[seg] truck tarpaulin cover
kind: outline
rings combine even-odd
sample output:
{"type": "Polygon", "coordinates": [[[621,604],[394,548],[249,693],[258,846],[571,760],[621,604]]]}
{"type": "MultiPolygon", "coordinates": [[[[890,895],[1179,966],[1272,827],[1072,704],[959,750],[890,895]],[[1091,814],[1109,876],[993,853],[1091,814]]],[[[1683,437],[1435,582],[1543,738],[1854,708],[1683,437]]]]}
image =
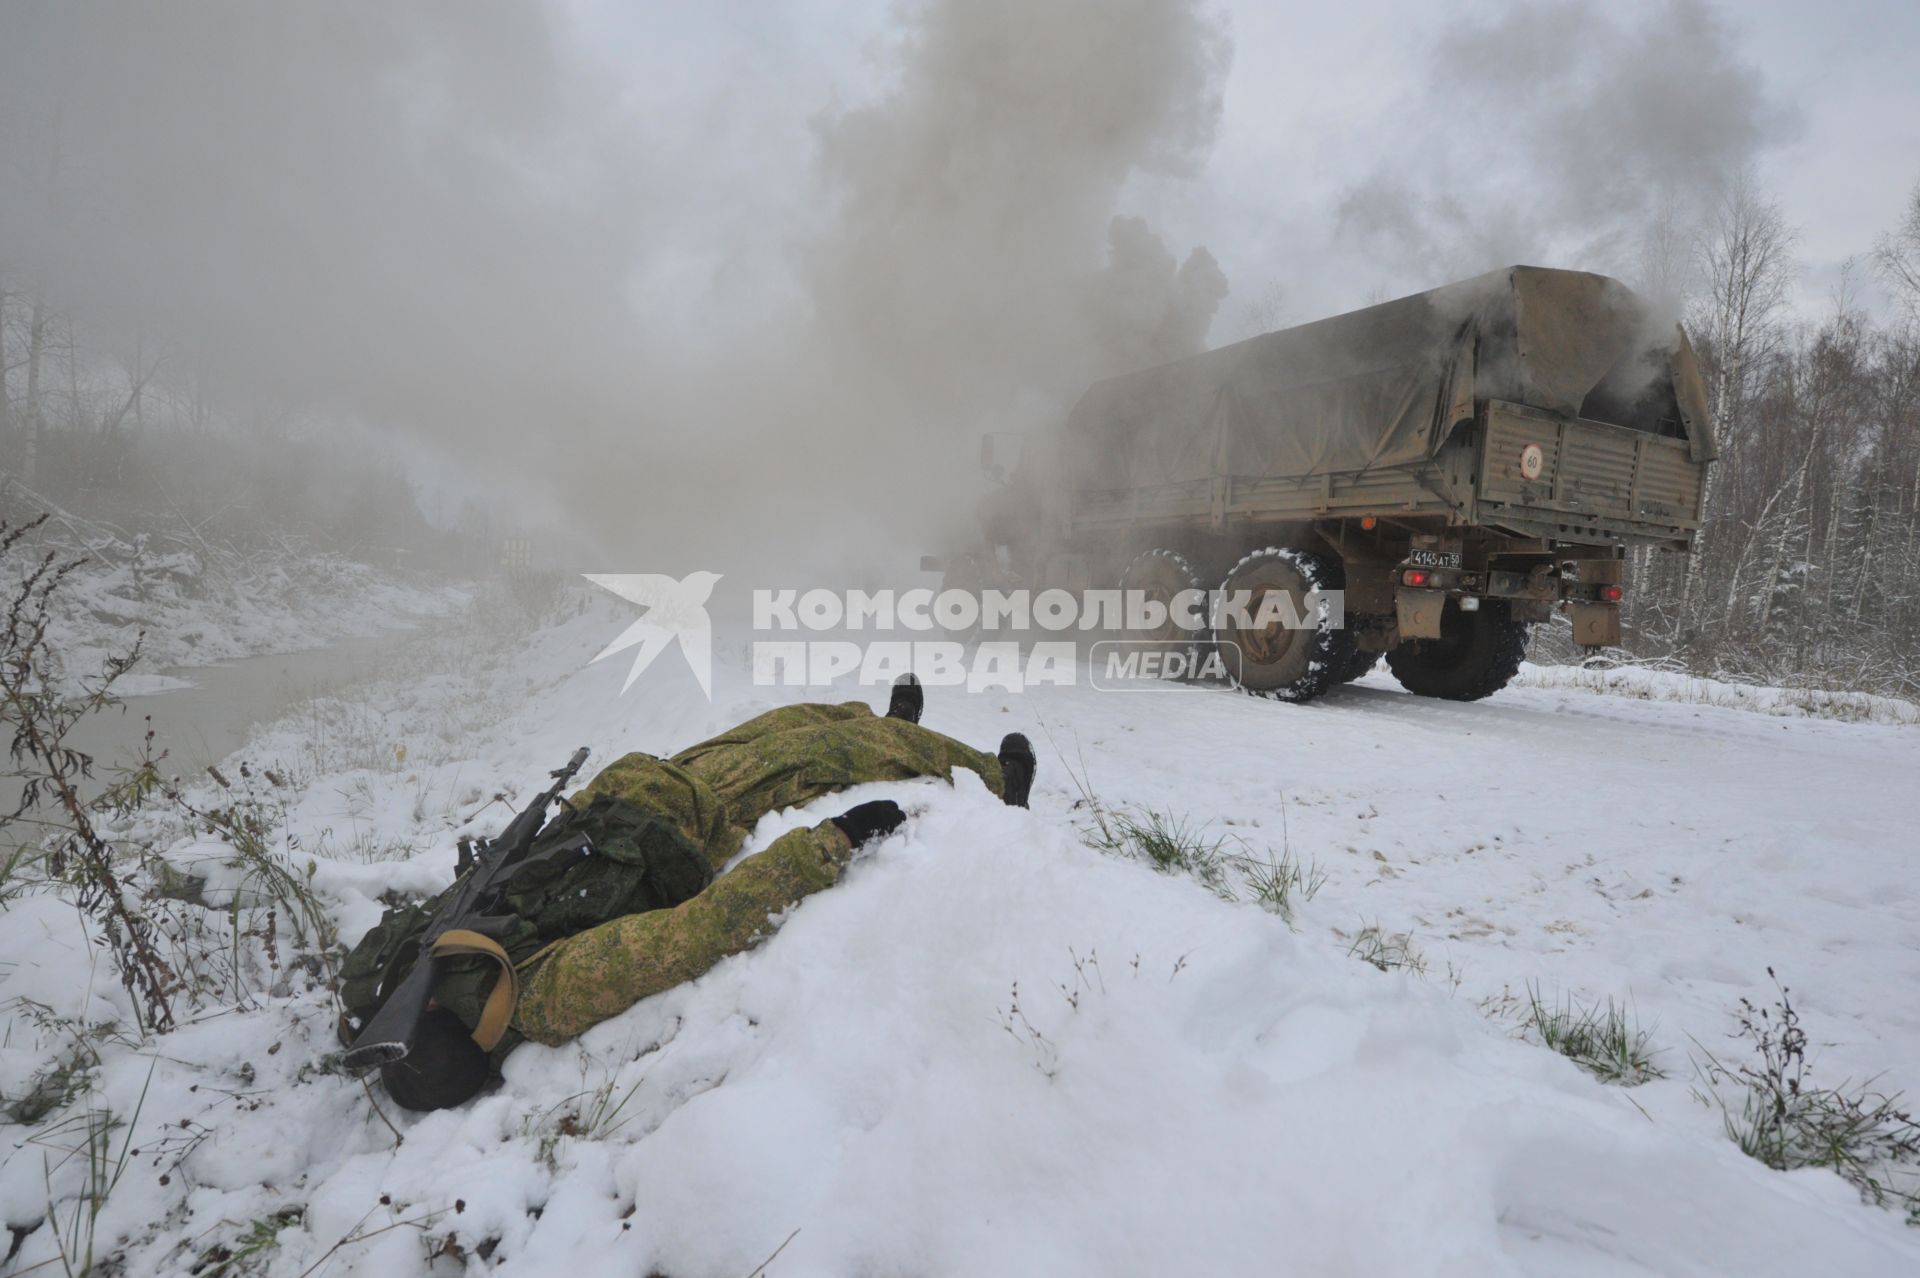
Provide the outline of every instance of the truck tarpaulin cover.
{"type": "Polygon", "coordinates": [[[1697,372],[1677,326],[1651,323],[1637,297],[1619,282],[1597,274],[1519,266],[1328,319],[1256,337],[1218,350],[1097,383],[1083,396],[1066,423],[1064,457],[1070,485],[1081,490],[1138,488],[1222,476],[1250,479],[1346,472],[1421,463],[1438,451],[1455,423],[1473,415],[1475,399],[1495,398],[1689,439],[1696,460],[1710,456],[1697,372]]]}

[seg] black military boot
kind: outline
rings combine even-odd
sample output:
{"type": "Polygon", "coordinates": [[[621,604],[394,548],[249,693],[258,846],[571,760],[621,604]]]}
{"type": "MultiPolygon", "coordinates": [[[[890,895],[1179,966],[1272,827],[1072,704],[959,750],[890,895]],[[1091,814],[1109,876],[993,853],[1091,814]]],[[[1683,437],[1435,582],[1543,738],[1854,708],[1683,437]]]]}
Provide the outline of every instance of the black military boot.
{"type": "Polygon", "coordinates": [[[1027,808],[1036,766],[1036,758],[1029,740],[1021,733],[1009,733],[1002,739],[997,756],[1002,769],[1003,787],[1002,798],[1007,805],[1027,808]]]}
{"type": "Polygon", "coordinates": [[[910,672],[901,676],[893,686],[887,717],[918,724],[924,708],[924,692],[918,677],[910,672]]]}

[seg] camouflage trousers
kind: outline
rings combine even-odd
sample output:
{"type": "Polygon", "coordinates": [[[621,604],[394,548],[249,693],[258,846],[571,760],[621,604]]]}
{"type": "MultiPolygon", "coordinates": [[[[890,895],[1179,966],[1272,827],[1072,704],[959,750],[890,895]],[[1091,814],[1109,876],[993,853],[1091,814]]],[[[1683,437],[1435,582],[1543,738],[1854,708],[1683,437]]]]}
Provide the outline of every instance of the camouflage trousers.
{"type": "MultiPolygon", "coordinates": [[[[913,723],[876,716],[863,702],[840,705],[796,705],[769,712],[668,759],[632,753],[607,766],[573,801],[578,805],[604,793],[622,798],[674,820],[691,841],[705,849],[716,872],[736,853],[760,817],[860,783],[952,776],[955,768],[971,769],[997,795],[1003,786],[997,759],[913,723]]],[[[838,881],[852,853],[847,838],[829,821],[790,832],[677,907],[621,917],[554,943],[525,963],[514,1027],[527,1037],[545,1043],[563,1042],[642,999],[704,974],[722,959],[750,948],[774,930],[774,916],[838,881]]]]}

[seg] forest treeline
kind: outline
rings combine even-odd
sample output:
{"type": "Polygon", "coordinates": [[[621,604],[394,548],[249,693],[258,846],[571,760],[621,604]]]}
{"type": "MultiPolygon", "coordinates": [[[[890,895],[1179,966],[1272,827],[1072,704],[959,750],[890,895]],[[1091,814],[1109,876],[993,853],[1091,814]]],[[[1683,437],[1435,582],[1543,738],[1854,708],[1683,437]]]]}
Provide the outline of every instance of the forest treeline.
{"type": "Polygon", "coordinates": [[[1920,184],[1913,188],[1900,223],[1848,265],[1824,315],[1807,316],[1791,310],[1795,233],[1776,204],[1746,178],[1730,185],[1701,233],[1654,246],[1643,287],[1664,288],[1678,299],[1703,367],[1720,456],[1710,473],[1706,525],[1693,555],[1636,555],[1627,615],[1629,651],[1711,676],[1920,696],[1920,331],[1920,184]],[[1884,286],[1893,303],[1877,317],[1861,306],[1856,290],[1871,276],[1884,286]]]}

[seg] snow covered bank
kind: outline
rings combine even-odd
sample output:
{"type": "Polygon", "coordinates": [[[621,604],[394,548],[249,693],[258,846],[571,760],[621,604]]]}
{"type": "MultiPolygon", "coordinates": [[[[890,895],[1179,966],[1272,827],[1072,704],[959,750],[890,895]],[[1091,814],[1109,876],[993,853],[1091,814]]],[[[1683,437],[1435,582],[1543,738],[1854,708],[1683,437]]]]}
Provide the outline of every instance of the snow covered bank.
{"type": "MultiPolygon", "coordinates": [[[[247,558],[229,549],[152,551],[143,538],[125,542],[96,531],[95,541],[83,543],[57,526],[52,532],[23,545],[4,567],[7,574],[26,572],[48,551],[60,562],[82,561],[55,598],[57,611],[48,638],[63,657],[69,679],[95,676],[107,655],[127,652],[140,637],[143,655],[136,674],[149,680],[163,671],[258,655],[318,648],[336,640],[407,627],[420,618],[448,615],[469,600],[470,590],[420,575],[379,568],[331,553],[292,550],[247,558]]],[[[128,683],[123,696],[163,690],[148,683],[128,683]]]]}
{"type": "MultiPolygon", "coordinates": [[[[0,1224],[31,1225],[52,1196],[71,1220],[85,1162],[54,1153],[88,1103],[131,1123],[109,1145],[136,1148],[94,1231],[131,1273],[177,1275],[258,1244],[238,1270],[279,1274],[746,1274],[781,1248],[768,1273],[1913,1273],[1920,1237],[1829,1172],[1774,1173],[1741,1154],[1694,1092],[1690,1038],[1725,1054],[1736,999],[1766,1000],[1768,963],[1796,987],[1830,1082],[1882,1072],[1888,1088],[1919,1086],[1920,1022],[1911,1009],[1920,931],[1902,784],[1920,759],[1914,731],[1528,687],[1470,707],[1411,699],[1380,675],[1302,708],[1194,689],[1125,694],[1054,688],[1012,698],[930,691],[927,724],[980,745],[1027,730],[1043,755],[1033,811],[1006,810],[975,784],[873,787],[765,821],[754,842],[883,792],[920,813],[758,949],[561,1047],[519,1050],[500,1089],[456,1113],[380,1118],[361,1087],[326,1070],[333,1016],[322,978],[291,970],[247,979],[242,1011],[210,1010],[153,1046],[96,1036],[92,1089],[11,1138],[0,1184],[0,1224]],[[1186,814],[1211,831],[1315,862],[1327,880],[1294,923],[1083,845],[1080,783],[1104,799],[1186,814]],[[1629,1091],[1606,1087],[1520,1035],[1504,1008],[1526,987],[1630,998],[1668,1076],[1629,1091]],[[1364,925],[1411,936],[1429,975],[1377,971],[1346,952],[1364,925]]],[[[454,832],[491,826],[573,748],[669,750],[768,702],[723,660],[713,706],[667,661],[622,699],[620,663],[585,664],[621,620],[593,611],[508,652],[450,629],[359,699],[320,702],[248,751],[276,808],[282,850],[313,860],[312,882],[350,939],[376,919],[382,891],[429,891],[450,877],[454,832]]],[[[54,896],[12,902],[0,938],[0,992],[14,1017],[3,1084],[9,1100],[71,1036],[52,1017],[102,1019],[123,997],[54,896]]],[[[207,875],[210,900],[246,887],[205,839],[170,854],[207,875]]],[[[26,1233],[9,1274],[55,1257],[51,1228],[26,1233]]]]}
{"type": "Polygon", "coordinates": [[[1786,688],[1734,683],[1680,673],[1627,666],[1602,669],[1525,663],[1515,681],[1515,686],[1552,689],[1575,689],[1598,694],[1721,707],[1775,715],[1826,718],[1855,722],[1920,724],[1920,705],[1902,699],[1865,693],[1786,688]]]}

